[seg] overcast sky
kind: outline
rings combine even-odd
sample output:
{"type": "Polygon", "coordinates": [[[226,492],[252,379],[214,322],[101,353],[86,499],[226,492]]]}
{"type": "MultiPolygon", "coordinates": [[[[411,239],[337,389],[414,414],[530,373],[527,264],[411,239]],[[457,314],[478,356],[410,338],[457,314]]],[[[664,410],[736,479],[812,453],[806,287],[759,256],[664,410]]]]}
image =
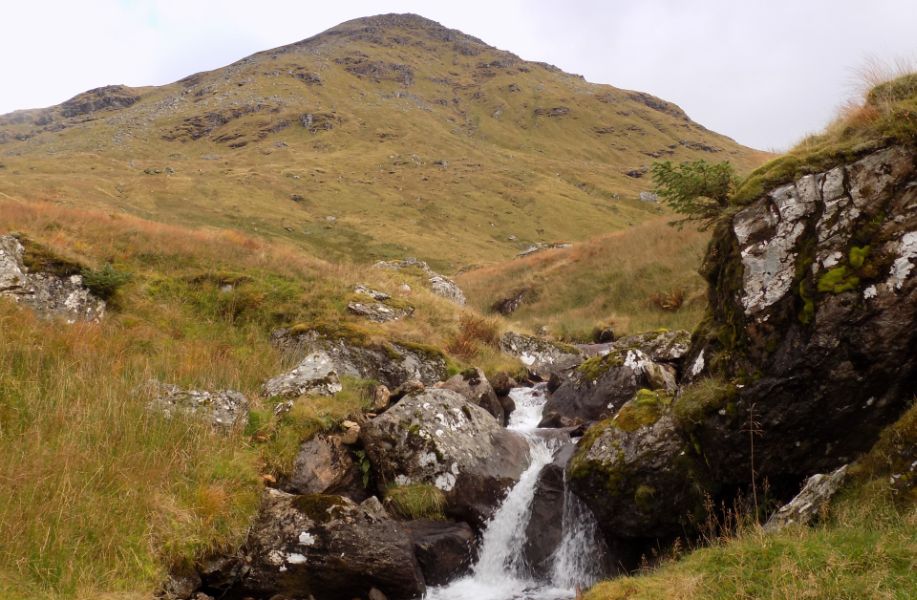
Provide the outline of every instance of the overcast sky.
{"type": "Polygon", "coordinates": [[[386,12],[416,12],[528,59],[548,62],[593,81],[648,92],[679,104],[695,120],[742,143],[762,149],[785,149],[806,134],[824,127],[843,100],[852,96],[854,73],[869,57],[888,62],[917,58],[917,0],[501,0],[449,2],[402,0],[367,1],[251,0],[2,0],[0,46],[0,113],[56,104],[84,90],[109,84],[146,85],[167,83],[198,71],[221,67],[249,54],[306,38],[348,19],[386,12]]]}

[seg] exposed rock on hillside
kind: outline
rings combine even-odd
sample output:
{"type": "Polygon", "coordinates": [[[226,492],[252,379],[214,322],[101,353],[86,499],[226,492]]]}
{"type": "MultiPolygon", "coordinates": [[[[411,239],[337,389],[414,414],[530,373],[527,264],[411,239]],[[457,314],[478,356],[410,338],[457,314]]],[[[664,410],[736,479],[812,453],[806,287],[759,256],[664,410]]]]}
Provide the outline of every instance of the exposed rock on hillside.
{"type": "Polygon", "coordinates": [[[830,474],[817,474],[810,477],[799,494],[770,517],[764,527],[766,531],[779,531],[791,525],[808,525],[814,521],[841,487],[846,477],[847,465],[843,465],[830,474]]]}
{"type": "MultiPolygon", "coordinates": [[[[667,538],[692,530],[697,524],[704,494],[729,502],[736,491],[750,486],[751,471],[779,498],[790,499],[809,476],[839,468],[873,445],[881,429],[902,415],[917,388],[917,288],[915,242],[917,238],[917,168],[913,149],[893,146],[829,171],[806,176],[769,192],[718,225],[704,266],[710,285],[710,311],[684,359],[682,385],[674,399],[660,391],[641,390],[610,418],[589,429],[567,471],[572,487],[594,511],[609,538],[667,538]]],[[[800,516],[811,510],[808,499],[786,509],[800,516]]]]}
{"type": "Polygon", "coordinates": [[[693,403],[680,406],[681,424],[724,483],[744,481],[751,450],[743,426],[753,419],[763,432],[755,446],[757,469],[774,484],[784,480],[793,484],[814,473],[834,470],[874,444],[880,430],[901,414],[917,388],[917,277],[917,168],[913,149],[892,146],[852,163],[801,178],[759,198],[718,228],[705,268],[710,284],[710,315],[697,336],[687,363],[689,378],[713,376],[733,379],[738,386],[733,397],[693,398],[693,403]]]}
{"type": "Polygon", "coordinates": [[[60,275],[42,272],[30,272],[23,262],[25,249],[20,241],[12,235],[0,236],[0,296],[6,296],[21,304],[28,306],[44,317],[61,317],[69,323],[80,321],[97,322],[104,316],[106,306],[104,301],[95,297],[83,284],[83,279],[76,268],[68,270],[66,274],[60,275]]]}
{"type": "Polygon", "coordinates": [[[434,485],[446,493],[446,514],[479,526],[483,525],[509,487],[517,481],[529,462],[528,444],[521,436],[505,429],[484,409],[469,402],[453,391],[442,389],[430,389],[405,397],[383,414],[366,423],[362,431],[362,440],[377,479],[382,485],[423,483],[434,485]]]}
{"type": "Polygon", "coordinates": [[[233,390],[207,391],[182,389],[177,386],[152,380],[147,385],[147,392],[151,394],[150,408],[161,412],[170,417],[179,414],[190,415],[211,423],[215,428],[230,429],[243,426],[247,423],[249,413],[249,403],[247,398],[239,392],[233,390]]]}
{"type": "Polygon", "coordinates": [[[292,473],[283,487],[286,491],[301,494],[331,494],[342,495],[357,500],[364,500],[367,494],[363,487],[361,472],[340,437],[320,434],[302,443],[295,459],[292,473]]]}
{"type": "Polygon", "coordinates": [[[271,379],[264,384],[263,391],[266,396],[294,397],[305,394],[331,395],[342,390],[341,377],[346,376],[377,380],[392,388],[414,378],[430,386],[446,377],[446,364],[443,356],[425,348],[411,347],[402,343],[393,343],[385,347],[360,341],[326,337],[313,330],[301,331],[282,329],[273,333],[273,343],[294,357],[302,357],[294,369],[271,379]]]}
{"type": "Polygon", "coordinates": [[[509,415],[505,413],[503,405],[482,370],[474,367],[454,376],[442,384],[442,388],[457,392],[470,402],[485,409],[502,425],[506,425],[509,415]]]}
{"type": "Polygon", "coordinates": [[[428,284],[431,290],[436,294],[452,301],[459,305],[464,305],[466,301],[465,295],[454,281],[432,270],[426,262],[411,257],[404,260],[388,261],[381,261],[375,264],[376,268],[395,270],[405,270],[414,271],[426,278],[428,284]]]}
{"type": "MultiPolygon", "coordinates": [[[[370,499],[360,505],[336,496],[314,495],[293,495],[270,489],[265,492],[261,509],[242,552],[243,576],[231,588],[235,598],[250,595],[267,598],[277,594],[287,597],[315,596],[332,600],[349,600],[355,597],[365,598],[373,587],[392,598],[415,598],[425,592],[424,580],[414,554],[412,540],[406,531],[386,513],[376,499],[370,499]]],[[[204,582],[206,588],[209,579],[205,575],[204,582]]]]}

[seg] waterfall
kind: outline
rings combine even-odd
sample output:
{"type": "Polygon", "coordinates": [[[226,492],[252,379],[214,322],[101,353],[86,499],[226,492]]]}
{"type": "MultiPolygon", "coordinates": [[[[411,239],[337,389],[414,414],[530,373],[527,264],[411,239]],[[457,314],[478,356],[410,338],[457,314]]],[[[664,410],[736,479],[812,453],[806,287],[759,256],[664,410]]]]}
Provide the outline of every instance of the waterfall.
{"type": "Polygon", "coordinates": [[[563,538],[553,556],[553,571],[550,583],[534,581],[528,574],[524,562],[526,532],[539,473],[552,461],[558,446],[556,439],[538,435],[537,426],[541,419],[546,388],[542,385],[534,388],[515,388],[510,394],[516,405],[507,428],[526,436],[530,449],[530,464],[494,514],[483,532],[478,560],[470,574],[447,585],[429,589],[426,600],[566,600],[574,597],[576,586],[589,586],[601,576],[602,549],[598,540],[596,522],[590,511],[565,487],[562,518],[563,538]]]}

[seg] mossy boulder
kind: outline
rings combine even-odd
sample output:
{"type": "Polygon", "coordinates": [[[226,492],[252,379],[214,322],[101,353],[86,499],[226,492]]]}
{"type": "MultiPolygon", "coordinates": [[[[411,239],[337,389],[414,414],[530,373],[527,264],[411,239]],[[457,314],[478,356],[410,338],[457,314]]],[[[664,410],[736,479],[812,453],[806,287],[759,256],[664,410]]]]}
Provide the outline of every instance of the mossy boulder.
{"type": "Polygon", "coordinates": [[[679,431],[671,414],[668,396],[647,390],[642,390],[622,407],[615,416],[594,425],[588,430],[567,468],[567,476],[571,488],[594,513],[604,533],[610,540],[663,538],[668,539],[693,530],[703,515],[704,494],[707,489],[706,473],[703,465],[679,431]]]}
{"type": "Polygon", "coordinates": [[[832,471],[871,447],[882,429],[903,413],[917,388],[917,277],[917,149],[894,145],[847,164],[838,164],[767,192],[718,225],[703,269],[710,285],[709,312],[694,338],[681,383],[694,381],[675,402],[674,410],[680,428],[709,464],[716,478],[725,486],[747,486],[753,451],[756,471],[780,497],[796,491],[807,476],[832,471]]]}

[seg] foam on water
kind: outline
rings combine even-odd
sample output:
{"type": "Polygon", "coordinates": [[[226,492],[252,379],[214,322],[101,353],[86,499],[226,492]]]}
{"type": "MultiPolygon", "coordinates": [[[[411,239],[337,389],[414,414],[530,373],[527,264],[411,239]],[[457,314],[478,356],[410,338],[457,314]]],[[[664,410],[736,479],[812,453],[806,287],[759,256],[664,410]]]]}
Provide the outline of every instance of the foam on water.
{"type": "Polygon", "coordinates": [[[552,581],[548,583],[535,581],[526,572],[523,554],[525,536],[539,472],[552,461],[557,447],[557,439],[536,435],[546,398],[546,390],[544,384],[531,388],[515,388],[509,393],[516,405],[507,428],[525,436],[530,446],[531,463],[489,521],[482,536],[479,558],[469,575],[444,586],[429,589],[426,598],[430,600],[564,600],[575,598],[575,586],[588,586],[598,578],[595,522],[590,512],[570,493],[565,493],[563,521],[564,539],[555,552],[552,581]]]}

